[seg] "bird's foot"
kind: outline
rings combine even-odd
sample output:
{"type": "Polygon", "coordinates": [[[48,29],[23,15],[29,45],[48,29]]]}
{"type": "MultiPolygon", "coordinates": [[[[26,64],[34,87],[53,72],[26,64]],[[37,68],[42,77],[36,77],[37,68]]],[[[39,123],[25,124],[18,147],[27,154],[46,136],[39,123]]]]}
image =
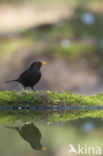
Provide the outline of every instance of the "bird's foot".
{"type": "Polygon", "coordinates": [[[32,92],[33,91],[36,91],[34,87],[31,87],[32,92]]]}

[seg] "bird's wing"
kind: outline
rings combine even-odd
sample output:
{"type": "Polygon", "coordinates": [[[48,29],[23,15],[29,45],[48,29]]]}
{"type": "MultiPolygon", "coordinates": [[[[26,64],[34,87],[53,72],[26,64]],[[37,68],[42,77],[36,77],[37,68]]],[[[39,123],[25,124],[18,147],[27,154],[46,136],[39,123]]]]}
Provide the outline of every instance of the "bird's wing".
{"type": "Polygon", "coordinates": [[[20,75],[19,79],[20,81],[24,81],[30,77],[32,73],[30,72],[32,71],[27,70],[25,71],[20,75]]]}

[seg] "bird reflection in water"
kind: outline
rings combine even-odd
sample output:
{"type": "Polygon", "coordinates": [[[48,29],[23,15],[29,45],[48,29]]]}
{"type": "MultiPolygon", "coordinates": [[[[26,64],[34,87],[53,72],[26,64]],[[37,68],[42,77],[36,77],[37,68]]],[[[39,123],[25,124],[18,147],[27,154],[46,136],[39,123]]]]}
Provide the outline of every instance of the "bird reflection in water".
{"type": "Polygon", "coordinates": [[[41,133],[37,127],[32,123],[28,123],[30,124],[26,124],[21,127],[12,127],[6,126],[6,128],[8,128],[12,129],[17,130],[22,138],[29,143],[30,143],[31,147],[36,150],[46,150],[46,147],[41,145],[40,141],[41,139],[41,133]]]}

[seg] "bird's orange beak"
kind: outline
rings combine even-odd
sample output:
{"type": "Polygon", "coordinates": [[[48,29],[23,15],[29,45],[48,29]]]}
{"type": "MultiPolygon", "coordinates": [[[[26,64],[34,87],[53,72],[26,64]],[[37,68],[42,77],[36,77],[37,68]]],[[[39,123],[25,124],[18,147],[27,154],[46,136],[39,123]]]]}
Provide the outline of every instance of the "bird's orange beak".
{"type": "Polygon", "coordinates": [[[43,65],[47,64],[47,62],[42,62],[41,65],[43,65]]]}
{"type": "Polygon", "coordinates": [[[42,147],[41,149],[43,150],[47,150],[47,147],[43,146],[42,147]]]}

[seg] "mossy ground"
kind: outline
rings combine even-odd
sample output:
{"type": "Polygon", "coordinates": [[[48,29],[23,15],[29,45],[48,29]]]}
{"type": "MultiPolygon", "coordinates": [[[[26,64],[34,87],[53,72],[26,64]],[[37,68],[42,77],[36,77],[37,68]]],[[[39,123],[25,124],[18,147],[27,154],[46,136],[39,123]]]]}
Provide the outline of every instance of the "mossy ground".
{"type": "MultiPolygon", "coordinates": [[[[4,92],[0,92],[0,106],[45,106],[103,106],[103,95],[102,93],[94,96],[89,96],[73,95],[72,93],[68,92],[63,92],[57,93],[59,92],[45,91],[20,91],[16,92],[8,91],[2,91],[4,92]]],[[[30,121],[34,122],[35,121],[47,123],[49,124],[50,123],[61,121],[66,121],[73,120],[81,118],[82,119],[89,117],[94,118],[103,118],[103,110],[72,110],[68,111],[58,110],[28,110],[30,109],[24,110],[17,110],[13,109],[15,110],[1,110],[0,113],[0,122],[7,122],[18,121],[20,120],[24,122],[30,121]]]]}

